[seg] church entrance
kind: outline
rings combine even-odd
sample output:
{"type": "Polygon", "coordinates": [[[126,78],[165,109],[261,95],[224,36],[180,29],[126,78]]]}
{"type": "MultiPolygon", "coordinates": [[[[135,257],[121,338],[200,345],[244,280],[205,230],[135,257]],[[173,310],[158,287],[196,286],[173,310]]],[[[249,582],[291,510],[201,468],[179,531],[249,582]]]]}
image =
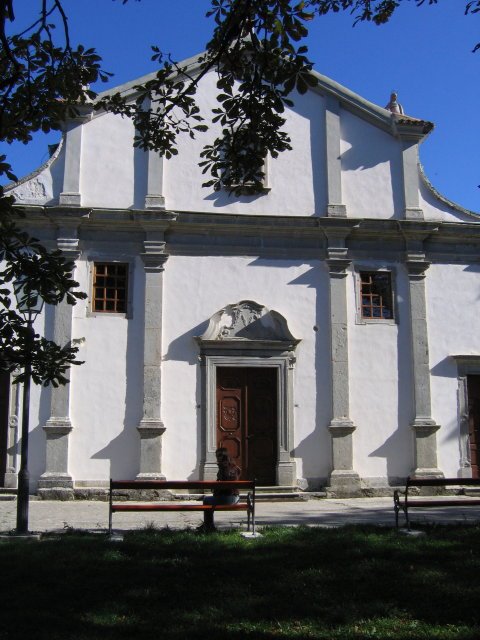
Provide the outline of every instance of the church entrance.
{"type": "Polygon", "coordinates": [[[5,476],[7,464],[7,445],[8,437],[9,415],[10,378],[10,373],[0,372],[0,485],[2,488],[5,484],[5,476]]]}
{"type": "Polygon", "coordinates": [[[480,423],[480,375],[469,375],[467,379],[468,389],[468,416],[470,455],[471,469],[473,478],[479,478],[480,476],[480,423]]]}
{"type": "Polygon", "coordinates": [[[277,413],[278,395],[277,369],[268,367],[220,367],[216,368],[217,380],[217,423],[216,427],[217,447],[225,447],[240,471],[240,479],[255,479],[260,486],[276,485],[277,447],[278,419],[277,413]]]}

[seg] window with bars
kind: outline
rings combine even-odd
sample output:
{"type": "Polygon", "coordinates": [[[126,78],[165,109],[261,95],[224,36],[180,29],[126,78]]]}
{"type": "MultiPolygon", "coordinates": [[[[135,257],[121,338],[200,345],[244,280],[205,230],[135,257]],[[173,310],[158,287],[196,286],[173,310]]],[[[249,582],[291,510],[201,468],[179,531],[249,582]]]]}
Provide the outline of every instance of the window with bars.
{"type": "Polygon", "coordinates": [[[390,272],[382,271],[360,271],[360,306],[362,319],[381,319],[392,320],[394,316],[393,311],[392,281],[390,272]]]}
{"type": "Polygon", "coordinates": [[[117,313],[127,313],[128,277],[129,265],[122,263],[94,263],[93,283],[92,312],[117,313]]]}

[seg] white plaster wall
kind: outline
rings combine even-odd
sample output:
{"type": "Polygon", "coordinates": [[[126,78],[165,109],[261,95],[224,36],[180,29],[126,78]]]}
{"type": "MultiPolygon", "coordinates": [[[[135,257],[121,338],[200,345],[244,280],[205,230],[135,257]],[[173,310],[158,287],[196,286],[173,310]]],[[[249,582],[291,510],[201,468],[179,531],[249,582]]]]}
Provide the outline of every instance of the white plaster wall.
{"type": "MultiPolygon", "coordinates": [[[[128,319],[121,315],[103,314],[88,315],[89,301],[78,303],[74,310],[73,337],[85,339],[78,355],[86,364],[72,369],[71,398],[71,416],[73,428],[70,438],[70,472],[75,481],[92,481],[135,477],[139,469],[139,437],[136,429],[142,414],[143,354],[143,299],[144,277],[143,264],[139,258],[133,259],[133,249],[129,256],[128,250],[122,255],[115,256],[122,261],[132,259],[134,263],[133,296],[133,317],[128,319]]],[[[85,292],[91,290],[89,257],[98,260],[112,259],[111,247],[109,253],[83,254],[75,275],[85,292]]]]}
{"type": "Polygon", "coordinates": [[[396,324],[379,321],[362,324],[357,322],[356,287],[353,271],[349,273],[348,284],[350,403],[350,416],[357,428],[353,435],[354,449],[354,468],[362,478],[372,480],[387,476],[392,479],[407,476],[413,465],[413,444],[410,426],[412,418],[412,390],[410,380],[411,373],[408,286],[407,275],[399,265],[374,262],[361,264],[362,269],[391,268],[396,302],[396,324]]]}
{"type": "Polygon", "coordinates": [[[427,312],[429,331],[432,403],[432,415],[441,428],[436,434],[439,448],[439,467],[446,476],[457,476],[460,465],[457,367],[451,355],[480,355],[480,266],[434,264],[428,269],[426,282],[427,290],[427,312]]]}
{"type": "Polygon", "coordinates": [[[347,216],[354,218],[364,217],[385,219],[403,217],[401,149],[399,143],[390,135],[373,126],[347,111],[341,110],[341,157],[343,202],[347,208],[347,216]]]}
{"type": "Polygon", "coordinates": [[[310,216],[324,214],[326,201],[325,183],[324,132],[324,98],[310,91],[304,96],[293,95],[295,107],[284,110],[287,118],[285,130],[291,137],[293,150],[281,153],[277,159],[268,158],[268,184],[271,189],[267,194],[256,196],[234,196],[222,191],[215,194],[212,188],[202,188],[201,184],[210,179],[209,173],[203,175],[198,163],[204,145],[211,142],[221,131],[220,127],[209,122],[211,109],[218,106],[214,99],[217,93],[215,74],[211,74],[201,82],[198,93],[198,99],[209,128],[208,132],[199,135],[192,141],[186,134],[179,138],[178,155],[166,162],[165,192],[167,207],[177,210],[225,213],[310,216]]]}
{"type": "Polygon", "coordinates": [[[432,188],[425,183],[425,179],[420,176],[420,206],[423,210],[425,219],[429,221],[437,221],[456,222],[461,221],[470,222],[480,222],[480,213],[466,211],[459,206],[456,208],[455,204],[447,200],[442,198],[441,194],[436,194],[432,188]]]}
{"type": "Polygon", "coordinates": [[[130,119],[110,114],[101,114],[83,125],[81,183],[82,205],[88,207],[129,208],[142,206],[146,192],[146,153],[133,148],[134,128],[130,119]]]}
{"type": "MultiPolygon", "coordinates": [[[[312,92],[294,96],[295,108],[286,110],[287,122],[285,129],[291,137],[293,150],[281,154],[277,159],[267,158],[269,192],[258,196],[230,196],[225,192],[215,193],[212,188],[203,188],[202,183],[209,179],[198,165],[203,146],[217,137],[220,127],[211,123],[211,108],[216,106],[214,99],[217,92],[215,75],[211,74],[201,81],[197,97],[210,130],[206,133],[197,133],[194,141],[186,134],[178,137],[178,154],[164,163],[164,193],[167,207],[175,210],[278,215],[323,215],[326,203],[324,141],[324,98],[312,92]]],[[[110,114],[99,114],[83,125],[81,186],[82,206],[124,208],[143,208],[147,187],[147,153],[133,148],[134,130],[131,120],[110,114]]]]}
{"type": "Polygon", "coordinates": [[[214,313],[228,304],[250,299],[279,312],[287,319],[291,333],[303,341],[297,348],[298,359],[295,370],[295,453],[298,463],[298,476],[319,474],[320,468],[326,477],[326,466],[330,456],[330,446],[326,430],[328,418],[328,385],[318,386],[315,374],[315,363],[321,360],[328,369],[328,358],[325,348],[329,340],[325,333],[327,308],[324,285],[328,283],[326,271],[318,268],[318,263],[305,264],[300,261],[257,259],[246,257],[189,257],[171,256],[165,272],[164,325],[163,339],[164,357],[162,388],[162,412],[166,430],[163,443],[163,470],[168,478],[182,478],[198,477],[201,451],[200,436],[200,381],[197,345],[193,338],[205,331],[209,319],[214,313]],[[319,281],[322,292],[317,299],[316,285],[319,281]]]}

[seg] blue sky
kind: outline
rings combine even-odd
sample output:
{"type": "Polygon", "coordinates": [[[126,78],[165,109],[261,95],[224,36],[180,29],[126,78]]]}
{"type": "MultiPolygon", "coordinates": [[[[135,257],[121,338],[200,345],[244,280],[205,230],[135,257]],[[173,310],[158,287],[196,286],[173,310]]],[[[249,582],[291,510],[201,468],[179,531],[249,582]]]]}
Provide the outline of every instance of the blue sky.
{"type": "MultiPolygon", "coordinates": [[[[395,88],[406,114],[435,122],[435,129],[421,147],[421,160],[428,178],[439,192],[464,207],[480,212],[480,116],[480,52],[472,53],[473,46],[480,41],[480,14],[464,16],[465,0],[438,0],[438,5],[416,7],[412,0],[403,2],[388,25],[360,24],[353,28],[353,18],[347,13],[333,14],[318,18],[311,24],[307,45],[316,70],[381,106],[387,104],[391,90],[395,88]]],[[[212,28],[211,21],[204,17],[210,4],[208,0],[131,0],[124,6],[120,0],[63,0],[69,18],[72,41],[96,48],[104,60],[104,68],[116,74],[108,84],[93,88],[100,90],[117,85],[155,70],[149,46],[154,44],[180,60],[202,51],[212,28]]],[[[57,133],[47,139],[39,134],[31,144],[4,148],[19,178],[36,168],[47,158],[47,143],[59,139],[57,133]]],[[[30,0],[26,3],[17,1],[17,26],[23,26],[41,0],[30,0]]]]}

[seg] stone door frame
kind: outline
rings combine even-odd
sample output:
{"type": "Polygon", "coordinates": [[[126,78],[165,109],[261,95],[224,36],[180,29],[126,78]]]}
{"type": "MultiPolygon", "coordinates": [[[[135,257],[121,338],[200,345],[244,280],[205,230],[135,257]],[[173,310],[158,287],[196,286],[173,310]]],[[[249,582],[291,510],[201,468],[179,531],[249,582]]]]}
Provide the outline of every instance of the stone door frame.
{"type": "Polygon", "coordinates": [[[245,368],[264,367],[277,368],[277,452],[276,481],[278,486],[295,486],[297,482],[295,460],[291,454],[294,444],[293,377],[296,347],[300,341],[291,334],[286,319],[279,313],[251,300],[243,300],[237,303],[228,305],[211,316],[208,327],[204,334],[195,339],[200,347],[201,411],[201,458],[200,469],[202,477],[206,480],[214,480],[218,471],[215,457],[216,441],[216,414],[217,366],[245,368]]]}
{"type": "Polygon", "coordinates": [[[276,475],[277,486],[296,486],[296,465],[291,453],[293,449],[294,425],[293,396],[293,371],[295,359],[292,352],[271,354],[271,350],[263,353],[259,352],[242,355],[233,353],[213,354],[206,353],[205,347],[201,356],[201,368],[202,410],[201,416],[202,432],[202,453],[201,474],[204,480],[215,480],[217,472],[217,466],[215,457],[216,441],[217,407],[216,397],[217,383],[217,367],[242,368],[264,367],[277,369],[277,452],[276,475]]]}
{"type": "Polygon", "coordinates": [[[458,415],[460,455],[459,476],[463,478],[468,478],[472,476],[470,453],[469,422],[468,399],[468,386],[467,379],[469,375],[475,375],[480,376],[480,355],[455,355],[451,356],[456,363],[457,367],[458,395],[458,415]]]}

